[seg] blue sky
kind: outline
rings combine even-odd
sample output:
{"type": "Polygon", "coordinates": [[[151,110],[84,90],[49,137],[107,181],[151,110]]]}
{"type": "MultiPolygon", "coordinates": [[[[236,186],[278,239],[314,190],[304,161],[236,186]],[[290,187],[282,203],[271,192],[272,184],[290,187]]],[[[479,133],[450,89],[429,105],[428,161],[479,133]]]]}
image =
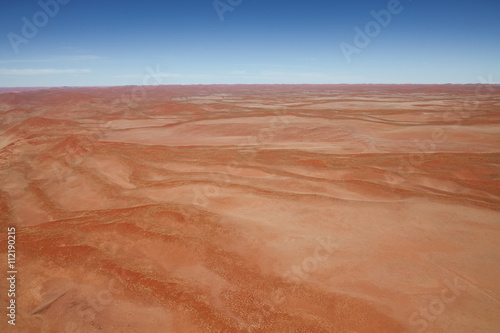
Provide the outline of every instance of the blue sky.
{"type": "Polygon", "coordinates": [[[0,86],[98,86],[151,84],[322,83],[478,83],[481,77],[489,77],[494,82],[500,82],[500,0],[400,0],[383,1],[353,0],[338,1],[330,0],[220,0],[215,8],[213,0],[145,0],[141,1],[115,0],[42,0],[42,7],[37,0],[0,0],[0,86]],[[381,14],[378,23],[371,11],[381,14]]]}

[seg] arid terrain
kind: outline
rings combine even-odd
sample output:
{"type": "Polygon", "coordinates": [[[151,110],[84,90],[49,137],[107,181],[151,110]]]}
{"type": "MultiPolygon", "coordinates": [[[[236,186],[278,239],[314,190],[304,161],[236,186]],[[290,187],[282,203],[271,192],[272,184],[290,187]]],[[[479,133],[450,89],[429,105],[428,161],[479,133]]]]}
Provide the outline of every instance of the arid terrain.
{"type": "Polygon", "coordinates": [[[500,85],[204,85],[95,88],[57,88],[11,92],[0,90],[0,231],[2,332],[285,332],[394,333],[433,332],[500,333],[500,85]],[[7,227],[16,227],[16,327],[7,324],[7,227]]]}

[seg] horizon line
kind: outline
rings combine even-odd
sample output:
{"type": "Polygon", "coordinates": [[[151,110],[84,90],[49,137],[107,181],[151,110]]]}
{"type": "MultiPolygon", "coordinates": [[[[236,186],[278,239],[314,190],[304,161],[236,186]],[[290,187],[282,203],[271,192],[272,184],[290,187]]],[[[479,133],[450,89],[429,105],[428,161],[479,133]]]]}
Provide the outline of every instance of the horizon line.
{"type": "Polygon", "coordinates": [[[131,87],[146,87],[179,86],[253,86],[257,85],[264,86],[295,86],[300,85],[304,86],[347,85],[406,85],[433,85],[437,86],[446,85],[484,85],[493,86],[500,85],[500,83],[492,83],[470,82],[468,83],[222,83],[188,84],[165,84],[143,85],[81,85],[45,86],[0,86],[0,89],[50,89],[59,88],[63,89],[68,88],[108,88],[131,87]]]}

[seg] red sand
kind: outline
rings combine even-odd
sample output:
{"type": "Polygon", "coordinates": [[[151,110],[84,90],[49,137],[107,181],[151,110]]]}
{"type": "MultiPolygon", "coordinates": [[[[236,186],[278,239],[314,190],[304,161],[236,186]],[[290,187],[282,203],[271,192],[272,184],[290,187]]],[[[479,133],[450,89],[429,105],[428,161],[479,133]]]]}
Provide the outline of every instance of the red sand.
{"type": "MultiPolygon", "coordinates": [[[[335,85],[331,86],[240,86],[180,86],[48,89],[0,94],[0,167],[1,257],[7,258],[7,226],[15,226],[18,276],[16,329],[20,332],[439,332],[500,332],[500,86],[335,85]]],[[[0,281],[2,309],[7,305],[5,277],[0,281]]],[[[3,309],[1,327],[9,326],[3,309]]]]}

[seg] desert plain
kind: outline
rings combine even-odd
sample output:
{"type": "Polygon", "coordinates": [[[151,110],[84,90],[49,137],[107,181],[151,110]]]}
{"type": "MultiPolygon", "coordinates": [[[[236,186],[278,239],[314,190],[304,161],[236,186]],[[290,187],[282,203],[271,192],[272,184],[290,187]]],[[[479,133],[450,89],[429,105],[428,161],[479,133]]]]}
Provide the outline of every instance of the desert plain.
{"type": "Polygon", "coordinates": [[[0,91],[0,231],[2,332],[339,332],[346,333],[385,332],[500,332],[500,85],[201,85],[195,86],[90,87],[0,91]],[[16,326],[7,323],[7,231],[11,227],[16,228],[16,326]]]}

